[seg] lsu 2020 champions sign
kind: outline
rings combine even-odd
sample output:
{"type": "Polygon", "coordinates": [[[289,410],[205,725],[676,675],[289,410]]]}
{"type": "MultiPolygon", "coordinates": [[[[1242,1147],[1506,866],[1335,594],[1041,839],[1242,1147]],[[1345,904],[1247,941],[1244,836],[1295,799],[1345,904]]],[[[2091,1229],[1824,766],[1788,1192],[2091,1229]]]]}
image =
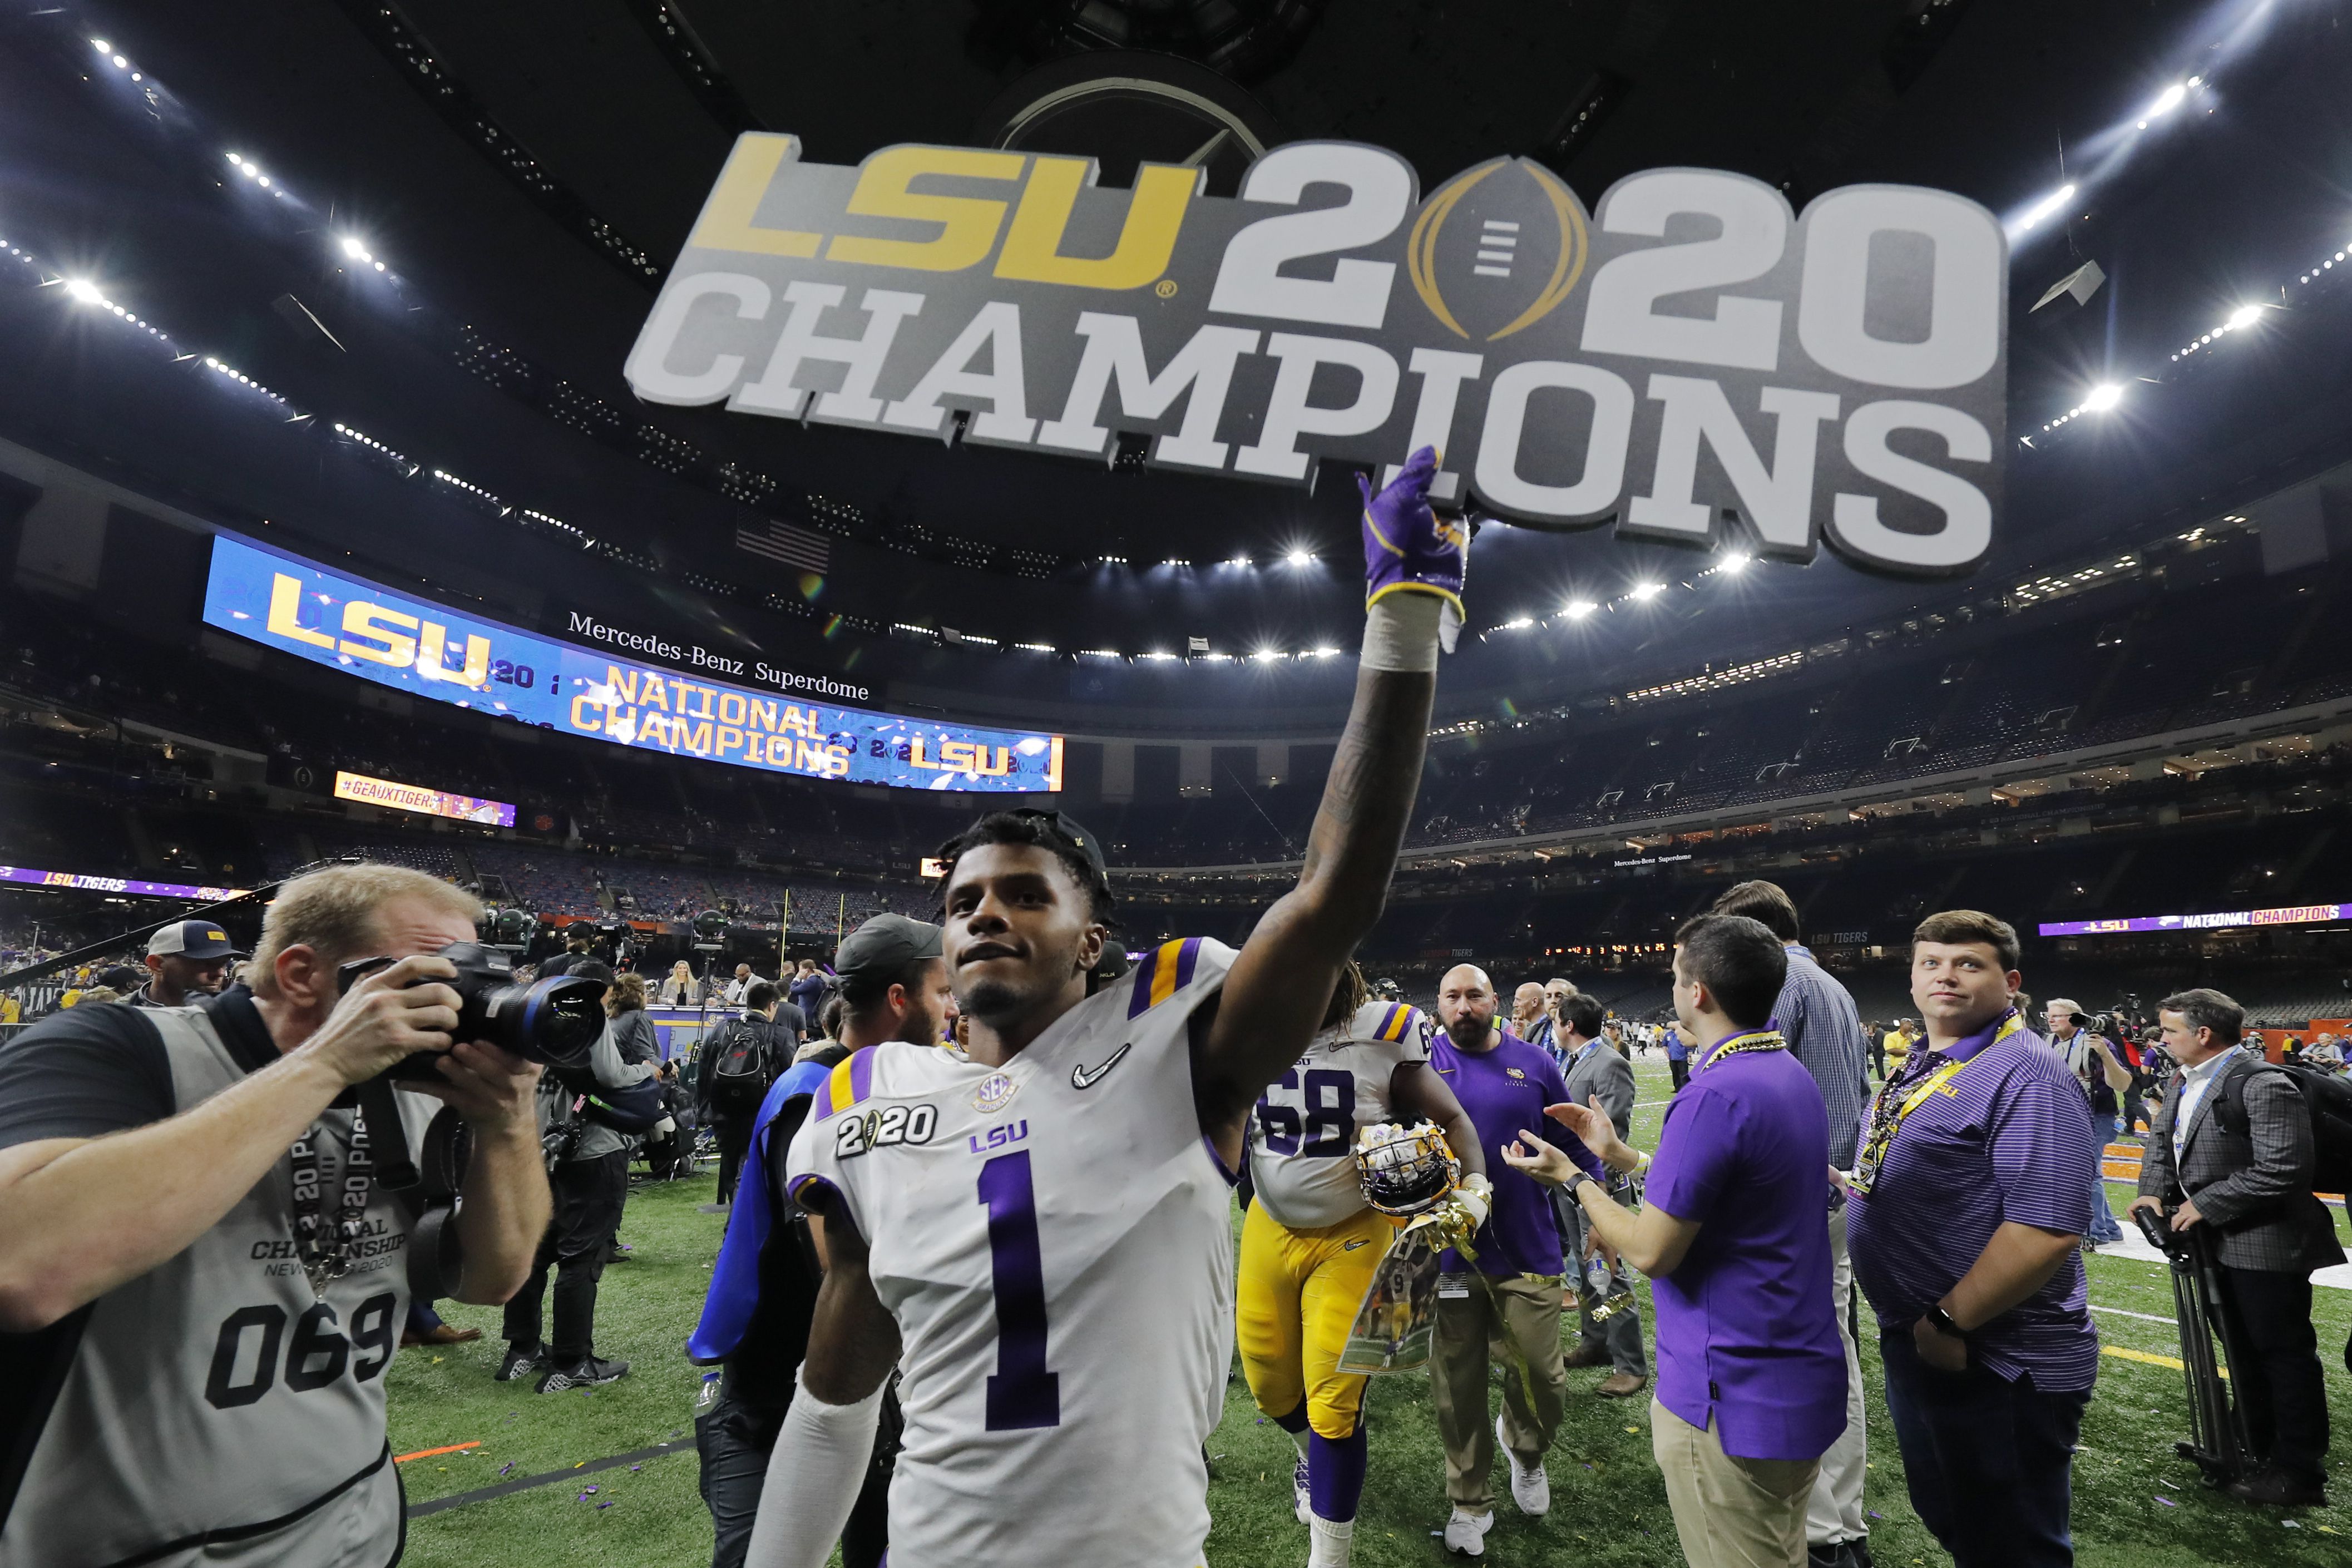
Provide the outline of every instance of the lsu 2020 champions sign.
{"type": "Polygon", "coordinates": [[[1388,469],[1423,444],[1443,454],[1438,497],[1540,527],[1613,524],[1619,535],[1704,547],[1738,538],[1776,559],[1810,560],[1821,539],[1864,568],[1918,576],[1964,572],[1989,549],[2003,452],[2007,254],[1998,220],[1973,201],[1926,188],[1864,184],[1827,193],[1797,214],[1771,186],[1724,172],[1667,168],[1622,179],[1592,213],[1543,165],[1501,158],[1461,172],[1423,200],[1412,167],[1384,149],[1334,141],[1285,144],[1256,160],[1234,200],[1204,196],[1199,170],[1145,164],[1130,191],[1097,189],[1091,160],[925,145],[891,146],[853,168],[801,162],[793,136],[740,137],[628,359],[627,379],[641,398],[1104,460],[1118,431],[1152,435],[1149,462],[1161,468],[1310,485],[1320,459],[1388,469]]]}

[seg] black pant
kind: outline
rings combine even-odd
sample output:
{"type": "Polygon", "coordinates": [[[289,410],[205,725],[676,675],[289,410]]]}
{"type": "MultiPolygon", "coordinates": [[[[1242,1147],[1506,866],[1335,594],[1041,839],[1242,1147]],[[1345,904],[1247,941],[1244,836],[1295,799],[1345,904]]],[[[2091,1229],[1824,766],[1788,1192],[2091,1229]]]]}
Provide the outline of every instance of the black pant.
{"type": "Polygon", "coordinates": [[[2323,1479],[2329,1438],[2329,1417],[2313,1318],[2313,1288],[2307,1273],[2237,1269],[2224,1265],[2220,1270],[2223,1290],[2242,1332],[2241,1360],[2231,1364],[2232,1382],[2254,1454],[2297,1479],[2317,1483],[2323,1479]]]}
{"type": "Polygon", "coordinates": [[[504,1336],[513,1346],[530,1347],[541,1342],[541,1304],[551,1267],[557,1269],[553,1307],[552,1359],[568,1366],[593,1354],[593,1313],[599,1281],[609,1255],[609,1244],[619,1228],[627,1193],[627,1154],[624,1149],[604,1155],[559,1164],[551,1178],[553,1205],[550,1227],[540,1246],[530,1275],[504,1308],[504,1336]]]}
{"type": "Polygon", "coordinates": [[[1883,1038],[1874,1036],[1870,1040],[1869,1050],[1874,1070],[1877,1078],[1884,1082],[1886,1076],[1886,1056],[1883,1038]]]}
{"type": "Polygon", "coordinates": [[[1881,1333],[1885,1390],[1915,1510],[1960,1568],[2066,1568],[2074,1563],[2071,1540],[2071,1459],[2090,1392],[2041,1392],[2027,1376],[2011,1383],[1979,1366],[1951,1374],[1929,1366],[1918,1356],[1908,1324],[1881,1333]]]}
{"type": "Polygon", "coordinates": [[[1689,1079],[1687,1059],[1670,1059],[1668,1063],[1674,1090],[1677,1092],[1689,1079]]]}
{"type": "MultiPolygon", "coordinates": [[[[700,1466],[699,1490],[714,1522],[713,1568],[741,1568],[763,1489],[765,1472],[783,1417],[757,1414],[724,1395],[695,1422],[700,1466]]],[[[841,1536],[843,1568],[878,1568],[888,1545],[887,1500],[892,1467],[879,1452],[886,1439],[877,1432],[877,1454],[841,1536]]]]}
{"type": "Polygon", "coordinates": [[[714,1122],[714,1133],[720,1151],[716,1200],[722,1204],[730,1204],[742,1164],[748,1154],[753,1119],[730,1116],[714,1122]]]}

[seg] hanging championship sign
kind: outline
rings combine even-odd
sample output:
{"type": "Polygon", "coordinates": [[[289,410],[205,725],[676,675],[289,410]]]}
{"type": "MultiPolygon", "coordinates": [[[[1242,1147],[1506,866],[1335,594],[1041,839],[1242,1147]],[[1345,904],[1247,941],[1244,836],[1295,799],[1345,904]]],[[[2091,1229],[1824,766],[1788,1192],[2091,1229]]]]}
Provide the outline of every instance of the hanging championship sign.
{"type": "Polygon", "coordinates": [[[1927,188],[1861,184],[1824,193],[1797,214],[1771,186],[1724,172],[1664,168],[1620,180],[1591,214],[1544,165],[1505,157],[1464,171],[1423,200],[1412,168],[1388,151],[1347,141],[1293,142],[1261,156],[1233,199],[1204,196],[1201,170],[1144,164],[1130,191],[1098,189],[1091,159],[922,145],[891,146],[854,168],[801,162],[795,137],[740,136],[627,360],[626,377],[640,398],[1107,461],[1119,432],[1149,434],[1152,466],[1311,486],[1321,460],[1389,469],[1423,444],[1442,452],[1438,498],[1554,529],[1612,524],[1620,536],[1706,547],[1736,540],[1771,558],[1809,561],[1822,540],[1861,567],[1913,576],[1965,572],[1990,549],[2004,448],[2008,256],[2000,223],[1976,202],[1927,188]]]}

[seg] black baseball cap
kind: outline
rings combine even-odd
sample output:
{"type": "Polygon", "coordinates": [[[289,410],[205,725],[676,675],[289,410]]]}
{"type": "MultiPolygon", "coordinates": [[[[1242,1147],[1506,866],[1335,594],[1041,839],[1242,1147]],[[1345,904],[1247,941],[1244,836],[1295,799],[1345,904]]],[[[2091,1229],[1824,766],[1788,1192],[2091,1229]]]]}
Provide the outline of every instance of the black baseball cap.
{"type": "Polygon", "coordinates": [[[1071,841],[1091,866],[1098,877],[1107,883],[1107,864],[1096,837],[1067,812],[1054,809],[1019,808],[1008,813],[1013,816],[1043,820],[1071,841]]]}
{"type": "Polygon", "coordinates": [[[840,943],[834,957],[834,970],[845,981],[862,977],[886,981],[901,974],[910,963],[943,956],[942,927],[897,914],[886,913],[871,917],[840,943]]]}
{"type": "Polygon", "coordinates": [[[148,956],[177,956],[199,961],[243,956],[231,943],[224,929],[213,921],[184,920],[163,926],[152,935],[145,948],[148,956]]]}

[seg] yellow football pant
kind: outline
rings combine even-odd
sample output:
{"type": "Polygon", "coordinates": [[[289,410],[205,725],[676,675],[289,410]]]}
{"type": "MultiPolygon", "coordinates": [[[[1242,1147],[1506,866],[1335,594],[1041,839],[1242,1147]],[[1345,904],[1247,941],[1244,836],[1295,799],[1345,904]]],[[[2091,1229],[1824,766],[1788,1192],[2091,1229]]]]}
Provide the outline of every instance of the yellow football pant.
{"type": "Polygon", "coordinates": [[[1360,1306],[1395,1230],[1385,1218],[1369,1209],[1340,1224],[1318,1228],[1288,1229],[1254,1201],[1244,1218],[1237,1287],[1237,1340],[1247,1381],[1259,1409],[1272,1416],[1287,1416],[1305,1400],[1311,1429],[1329,1439],[1347,1438],[1358,1426],[1367,1377],[1336,1370],[1360,1306]]]}

